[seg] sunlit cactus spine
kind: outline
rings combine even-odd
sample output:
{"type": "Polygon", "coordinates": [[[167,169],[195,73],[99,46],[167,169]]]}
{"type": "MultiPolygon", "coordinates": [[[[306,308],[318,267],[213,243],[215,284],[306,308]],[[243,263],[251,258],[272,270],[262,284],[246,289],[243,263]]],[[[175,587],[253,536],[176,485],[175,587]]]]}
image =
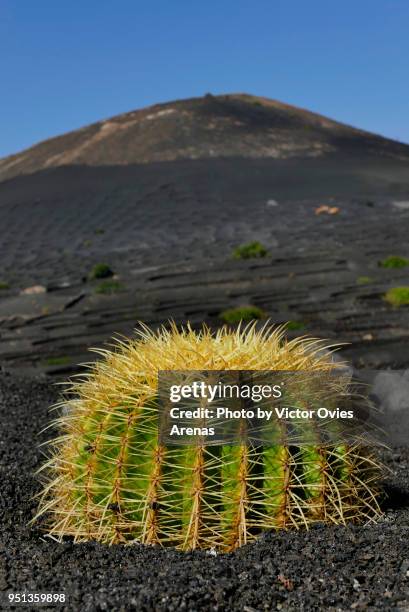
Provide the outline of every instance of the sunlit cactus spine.
{"type": "Polygon", "coordinates": [[[184,550],[204,548],[226,551],[232,550],[256,538],[263,530],[308,527],[314,523],[344,524],[348,521],[372,521],[381,514],[377,499],[380,469],[370,452],[359,444],[322,445],[318,438],[316,444],[294,446],[289,444],[258,446],[247,444],[212,446],[162,446],[158,440],[157,417],[158,370],[272,370],[330,372],[337,367],[321,342],[306,338],[287,341],[284,328],[265,327],[259,331],[254,324],[234,331],[224,328],[214,333],[205,326],[197,333],[188,326],[180,330],[173,326],[154,332],[142,326],[135,339],[116,343],[112,350],[99,350],[103,357],[77,382],[72,382],[60,407],[63,415],[55,421],[62,434],[50,444],[50,458],[42,470],[45,480],[38,516],[46,515],[48,533],[57,540],[70,535],[76,542],[95,540],[106,543],[142,543],[174,546],[184,550]]]}

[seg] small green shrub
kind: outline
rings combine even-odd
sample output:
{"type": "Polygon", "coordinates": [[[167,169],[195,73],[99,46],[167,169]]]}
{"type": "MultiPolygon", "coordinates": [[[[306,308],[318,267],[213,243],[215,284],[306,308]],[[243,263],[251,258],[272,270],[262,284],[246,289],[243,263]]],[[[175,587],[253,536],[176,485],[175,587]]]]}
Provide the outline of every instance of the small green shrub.
{"type": "Polygon", "coordinates": [[[6,290],[10,288],[10,287],[9,283],[2,281],[0,281],[0,290],[6,290]]]}
{"type": "Polygon", "coordinates": [[[397,307],[409,305],[409,286],[404,286],[402,287],[397,287],[389,289],[384,296],[384,300],[390,304],[397,307]]]}
{"type": "Polygon", "coordinates": [[[233,252],[233,257],[236,259],[242,259],[259,258],[264,257],[268,254],[268,250],[258,241],[254,241],[249,243],[236,247],[233,252]]]}
{"type": "Polygon", "coordinates": [[[119,282],[115,280],[107,280],[102,282],[96,287],[95,292],[99,294],[112,294],[120,291],[124,288],[122,284],[119,282]]]}
{"type": "Polygon", "coordinates": [[[113,272],[109,266],[107,264],[103,263],[99,263],[94,266],[90,274],[90,278],[93,279],[99,279],[108,278],[112,276],[113,276],[113,272]]]}
{"type": "Polygon", "coordinates": [[[69,356],[54,356],[56,357],[51,357],[47,358],[44,362],[45,365],[50,366],[54,366],[65,365],[71,363],[71,360],[69,356]]]}
{"type": "Polygon", "coordinates": [[[224,310],[226,311],[221,312],[219,316],[225,323],[232,324],[237,324],[241,322],[241,321],[246,322],[263,318],[265,315],[264,311],[256,306],[250,305],[224,310]]]}
{"type": "Polygon", "coordinates": [[[371,277],[367,276],[359,276],[356,281],[358,285],[365,285],[370,284],[374,281],[373,280],[371,277]]]}
{"type": "Polygon", "coordinates": [[[306,327],[305,323],[301,321],[295,321],[291,320],[286,324],[287,330],[291,331],[304,330],[306,327]]]}
{"type": "Polygon", "coordinates": [[[384,259],[379,262],[380,267],[387,268],[393,268],[391,269],[401,268],[405,267],[409,265],[409,259],[404,257],[391,255],[384,259]]]}
{"type": "Polygon", "coordinates": [[[94,234],[97,235],[101,235],[105,233],[105,230],[102,228],[97,228],[94,230],[94,234]]]}

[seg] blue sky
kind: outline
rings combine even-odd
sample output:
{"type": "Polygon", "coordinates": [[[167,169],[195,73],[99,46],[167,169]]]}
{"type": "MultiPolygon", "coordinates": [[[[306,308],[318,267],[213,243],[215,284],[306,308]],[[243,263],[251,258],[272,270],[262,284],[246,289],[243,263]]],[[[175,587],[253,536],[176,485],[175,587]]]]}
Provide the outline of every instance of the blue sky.
{"type": "Polygon", "coordinates": [[[409,143],[409,0],[144,0],[0,0],[0,156],[15,152],[41,140],[109,116],[158,102],[210,93],[246,92],[269,97],[316,111],[341,121],[409,143]]]}

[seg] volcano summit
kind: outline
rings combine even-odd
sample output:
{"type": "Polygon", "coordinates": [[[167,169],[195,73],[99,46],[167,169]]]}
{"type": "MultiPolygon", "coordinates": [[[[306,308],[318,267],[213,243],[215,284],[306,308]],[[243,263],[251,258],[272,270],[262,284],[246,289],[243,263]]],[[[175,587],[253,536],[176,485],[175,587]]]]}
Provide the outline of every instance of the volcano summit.
{"type": "Polygon", "coordinates": [[[317,114],[269,99],[245,94],[236,94],[215,96],[208,94],[203,97],[160,104],[126,113],[42,142],[21,153],[0,160],[0,180],[45,169],[69,165],[103,166],[124,165],[180,160],[224,158],[245,158],[271,160],[321,158],[340,155],[358,155],[363,159],[384,158],[409,162],[409,147],[405,145],[339,123],[317,114]]]}

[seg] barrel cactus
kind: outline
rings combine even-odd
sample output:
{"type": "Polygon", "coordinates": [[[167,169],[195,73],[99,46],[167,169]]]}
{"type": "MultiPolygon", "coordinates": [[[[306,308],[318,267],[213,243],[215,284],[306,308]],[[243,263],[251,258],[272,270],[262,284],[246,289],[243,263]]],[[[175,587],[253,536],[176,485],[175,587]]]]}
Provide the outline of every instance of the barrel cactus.
{"type": "Polygon", "coordinates": [[[323,343],[307,338],[287,340],[284,328],[274,329],[265,325],[261,330],[252,325],[230,331],[226,326],[214,333],[205,326],[198,333],[188,326],[179,330],[175,325],[153,332],[142,325],[135,339],[116,342],[112,348],[99,350],[102,356],[77,382],[71,382],[60,405],[61,413],[56,422],[61,433],[50,445],[50,458],[41,470],[45,480],[38,516],[46,515],[45,524],[49,534],[58,540],[70,535],[76,542],[95,540],[106,543],[137,543],[168,545],[185,550],[203,548],[230,551],[254,539],[263,530],[308,527],[314,523],[344,524],[348,521],[372,521],[379,517],[378,492],[380,469],[371,453],[359,443],[313,444],[307,446],[288,444],[259,446],[248,443],[217,445],[165,446],[158,440],[157,401],[158,370],[271,370],[327,372],[337,367],[328,351],[323,351],[323,343]]]}

